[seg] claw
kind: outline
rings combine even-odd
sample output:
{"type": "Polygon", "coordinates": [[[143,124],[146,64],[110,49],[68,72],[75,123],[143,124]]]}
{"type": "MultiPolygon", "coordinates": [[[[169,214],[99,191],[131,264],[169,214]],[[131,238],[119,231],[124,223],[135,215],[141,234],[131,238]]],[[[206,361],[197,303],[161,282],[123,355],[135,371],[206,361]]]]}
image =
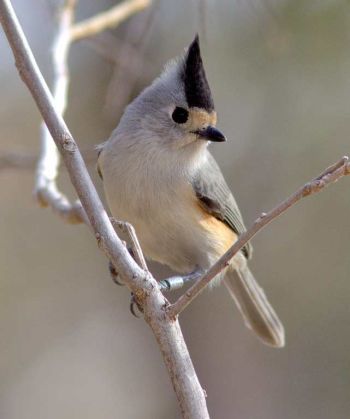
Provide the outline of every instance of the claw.
{"type": "Polygon", "coordinates": [[[111,261],[108,266],[110,274],[112,278],[113,282],[119,286],[124,286],[124,284],[122,282],[118,281],[119,275],[114,266],[111,261]]]}
{"type": "MultiPolygon", "coordinates": [[[[119,276],[119,274],[116,270],[114,266],[110,260],[108,266],[110,274],[112,278],[113,282],[119,286],[124,286],[124,283],[118,280],[119,276]]],[[[133,250],[129,247],[127,247],[128,250],[131,256],[135,259],[133,250]]],[[[127,243],[123,242],[125,246],[127,245],[125,244],[127,243]]]]}
{"type": "Polygon", "coordinates": [[[130,311],[134,317],[138,318],[142,317],[135,312],[135,308],[136,306],[138,310],[141,314],[143,313],[143,309],[142,308],[138,303],[133,293],[131,293],[130,306],[130,311]]]}

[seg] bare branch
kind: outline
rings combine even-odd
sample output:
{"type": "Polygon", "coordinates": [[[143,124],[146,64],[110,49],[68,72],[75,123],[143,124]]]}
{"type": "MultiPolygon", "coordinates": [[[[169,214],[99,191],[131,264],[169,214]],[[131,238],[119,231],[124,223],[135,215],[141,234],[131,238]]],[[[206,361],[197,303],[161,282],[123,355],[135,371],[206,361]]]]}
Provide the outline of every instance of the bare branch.
{"type": "Polygon", "coordinates": [[[129,239],[135,259],[139,266],[146,271],[148,271],[148,269],[142,250],[139,242],[134,228],[130,223],[126,222],[119,221],[112,218],[111,220],[112,224],[123,232],[126,233],[129,239]]]}
{"type": "Polygon", "coordinates": [[[173,304],[168,307],[168,314],[174,318],[180,313],[199,295],[212,279],[228,266],[231,260],[238,252],[250,240],[265,226],[303,198],[321,191],[328,185],[337,181],[342,177],[350,174],[350,167],[349,158],[345,156],[335,164],[329,167],[317,177],[310,181],[300,188],[293,194],[267,213],[262,213],[260,216],[246,232],[240,235],[238,239],[228,251],[191,287],[173,304]]]}
{"type": "MultiPolygon", "coordinates": [[[[44,122],[41,124],[41,154],[38,163],[36,175],[36,182],[34,192],[40,205],[44,207],[50,206],[55,213],[62,217],[66,222],[74,224],[88,221],[81,204],[77,202],[72,206],[66,196],[59,191],[56,182],[58,176],[60,163],[60,154],[44,122]]],[[[67,60],[70,44],[70,29],[74,18],[75,0],[66,0],[58,16],[57,34],[53,44],[52,53],[53,69],[54,73],[53,96],[56,111],[63,115],[67,105],[67,97],[69,80],[67,64],[67,60]]]]}
{"type": "Polygon", "coordinates": [[[79,150],[62,117],[55,109],[54,101],[38,67],[12,7],[10,0],[0,0],[0,19],[14,55],[19,73],[32,95],[66,164],[72,182],[80,199],[99,245],[117,269],[124,283],[133,291],[135,296],[144,309],[144,317],[151,328],[157,340],[174,387],[180,406],[182,417],[188,419],[208,419],[209,415],[207,410],[204,392],[201,387],[197,377],[178,322],[171,319],[166,315],[165,308],[169,303],[162,294],[156,281],[149,272],[142,270],[129,254],[116,234],[91,180],[79,150]]]}
{"type": "Polygon", "coordinates": [[[109,28],[113,28],[119,25],[123,21],[132,15],[146,8],[151,4],[151,0],[125,0],[110,9],[80,23],[76,23],[71,30],[71,40],[75,41],[95,35],[109,28]]]}

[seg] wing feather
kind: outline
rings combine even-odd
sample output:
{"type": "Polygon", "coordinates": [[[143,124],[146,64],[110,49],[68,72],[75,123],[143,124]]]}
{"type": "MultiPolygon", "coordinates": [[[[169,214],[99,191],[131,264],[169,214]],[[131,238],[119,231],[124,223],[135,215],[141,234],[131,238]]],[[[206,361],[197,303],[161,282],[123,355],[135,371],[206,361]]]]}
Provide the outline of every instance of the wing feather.
{"type": "MultiPolygon", "coordinates": [[[[208,157],[205,163],[198,170],[192,181],[192,185],[203,209],[228,225],[238,236],[246,230],[241,213],[235,200],[226,182],[220,169],[212,155],[208,152],[208,157]]],[[[246,257],[250,259],[252,252],[252,247],[249,242],[242,250],[246,257]]]]}

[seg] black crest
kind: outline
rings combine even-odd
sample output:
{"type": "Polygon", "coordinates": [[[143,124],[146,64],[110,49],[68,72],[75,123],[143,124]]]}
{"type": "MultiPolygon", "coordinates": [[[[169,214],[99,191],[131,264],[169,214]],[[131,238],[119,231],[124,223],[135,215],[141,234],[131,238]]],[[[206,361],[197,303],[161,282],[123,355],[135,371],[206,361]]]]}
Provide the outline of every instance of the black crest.
{"type": "Polygon", "coordinates": [[[214,109],[214,104],[208,82],[206,76],[202,60],[200,50],[198,33],[189,47],[185,59],[183,72],[182,76],[185,87],[185,93],[187,102],[190,107],[195,107],[202,108],[210,112],[214,109]]]}

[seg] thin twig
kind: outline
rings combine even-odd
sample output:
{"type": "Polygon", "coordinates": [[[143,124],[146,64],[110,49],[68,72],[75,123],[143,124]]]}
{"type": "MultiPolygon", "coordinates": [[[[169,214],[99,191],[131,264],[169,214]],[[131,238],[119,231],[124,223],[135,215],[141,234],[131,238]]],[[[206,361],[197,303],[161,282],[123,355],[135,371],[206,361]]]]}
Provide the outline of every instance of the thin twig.
{"type": "Polygon", "coordinates": [[[317,177],[304,185],[289,197],[283,201],[269,212],[260,214],[260,216],[246,232],[240,235],[238,239],[230,249],[191,287],[173,304],[168,307],[168,314],[174,318],[180,313],[199,295],[212,279],[228,266],[231,260],[238,252],[244,246],[265,226],[303,198],[313,194],[319,192],[330,184],[335,182],[344,176],[350,174],[350,167],[349,158],[345,156],[335,164],[329,167],[317,177]]]}
{"type": "Polygon", "coordinates": [[[127,235],[130,243],[132,252],[135,259],[138,264],[143,270],[148,271],[148,269],[142,250],[134,228],[130,223],[116,220],[117,219],[112,218],[111,221],[113,225],[119,229],[119,230],[127,235]]]}
{"type": "Polygon", "coordinates": [[[80,23],[76,23],[71,30],[71,40],[75,41],[92,36],[109,28],[113,28],[119,25],[123,21],[132,15],[146,8],[151,4],[151,0],[126,0],[112,8],[80,23]]]}
{"type": "Polygon", "coordinates": [[[156,281],[149,272],[142,270],[130,255],[116,233],[102,204],[89,175],[79,150],[61,115],[56,112],[54,101],[38,67],[11,4],[10,0],[0,0],[0,19],[8,40],[13,52],[19,73],[32,95],[66,164],[72,183],[79,197],[90,222],[90,226],[101,248],[117,269],[123,281],[135,295],[144,310],[144,318],[151,328],[158,343],[180,405],[182,417],[186,419],[209,419],[204,392],[200,385],[181,331],[178,321],[170,319],[165,312],[164,307],[169,304],[161,292],[156,281]]]}

